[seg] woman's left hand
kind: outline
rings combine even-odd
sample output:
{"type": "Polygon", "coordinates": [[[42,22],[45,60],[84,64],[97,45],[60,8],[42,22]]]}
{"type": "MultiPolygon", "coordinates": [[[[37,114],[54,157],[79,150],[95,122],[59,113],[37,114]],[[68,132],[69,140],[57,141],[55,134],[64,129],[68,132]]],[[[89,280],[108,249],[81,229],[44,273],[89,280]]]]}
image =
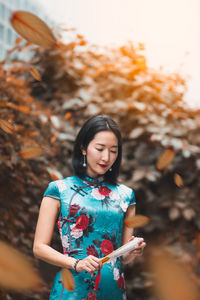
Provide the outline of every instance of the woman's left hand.
{"type": "MultiPolygon", "coordinates": [[[[126,254],[122,256],[122,260],[123,264],[127,264],[134,260],[136,258],[134,257],[141,256],[143,254],[143,250],[146,245],[146,242],[145,244],[144,239],[140,239],[142,240],[140,241],[138,247],[126,254]]],[[[134,236],[133,236],[127,241],[129,242],[133,240],[134,240],[134,236]]]]}

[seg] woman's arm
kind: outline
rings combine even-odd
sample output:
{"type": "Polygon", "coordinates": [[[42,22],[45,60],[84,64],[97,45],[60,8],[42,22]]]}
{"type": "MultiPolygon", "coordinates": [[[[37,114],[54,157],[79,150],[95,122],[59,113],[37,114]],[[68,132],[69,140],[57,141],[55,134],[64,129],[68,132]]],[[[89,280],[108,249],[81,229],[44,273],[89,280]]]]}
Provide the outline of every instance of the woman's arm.
{"type": "MultiPolygon", "coordinates": [[[[145,244],[143,241],[141,241],[138,247],[132,251],[122,256],[122,262],[125,264],[127,264],[131,262],[135,259],[136,256],[140,256],[142,253],[143,248],[146,246],[146,242],[145,244]]],[[[122,245],[123,245],[130,241],[134,239],[133,232],[133,228],[131,228],[127,227],[124,223],[122,237],[122,245]]],[[[127,217],[134,217],[135,215],[135,205],[130,205],[132,206],[129,206],[125,215],[125,219],[127,217]]]]}
{"type": "MultiPolygon", "coordinates": [[[[133,228],[131,228],[127,227],[124,223],[122,237],[122,245],[126,244],[133,235],[133,228]]],[[[135,205],[130,205],[132,206],[129,206],[126,212],[125,217],[125,218],[130,217],[136,216],[135,215],[135,205]]]]}
{"type": "Polygon", "coordinates": [[[59,200],[54,199],[50,197],[43,197],[40,208],[39,215],[36,228],[34,241],[33,248],[33,252],[36,257],[54,265],[61,267],[69,268],[73,268],[76,259],[72,257],[68,257],[57,251],[50,246],[55,225],[56,220],[60,209],[60,204],[59,200]]]}
{"type": "MultiPolygon", "coordinates": [[[[55,225],[56,220],[60,209],[60,204],[59,200],[54,199],[50,197],[44,197],[42,200],[37,224],[36,228],[33,248],[33,252],[36,257],[54,265],[64,268],[69,268],[73,269],[76,259],[72,257],[67,256],[61,253],[54,249],[50,246],[55,225]]],[[[102,263],[100,259],[91,255],[88,256],[77,264],[77,271],[80,272],[84,270],[91,273],[97,270],[102,267],[102,263]]]]}

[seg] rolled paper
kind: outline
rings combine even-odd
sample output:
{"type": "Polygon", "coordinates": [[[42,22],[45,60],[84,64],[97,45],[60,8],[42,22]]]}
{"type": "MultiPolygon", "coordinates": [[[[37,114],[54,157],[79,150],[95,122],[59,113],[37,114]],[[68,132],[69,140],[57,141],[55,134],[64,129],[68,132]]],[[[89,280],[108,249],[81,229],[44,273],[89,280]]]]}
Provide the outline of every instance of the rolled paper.
{"type": "Polygon", "coordinates": [[[143,238],[135,237],[134,240],[131,241],[122,246],[101,259],[103,264],[108,262],[111,259],[113,259],[121,256],[135,249],[139,246],[139,242],[143,240],[143,238]]]}

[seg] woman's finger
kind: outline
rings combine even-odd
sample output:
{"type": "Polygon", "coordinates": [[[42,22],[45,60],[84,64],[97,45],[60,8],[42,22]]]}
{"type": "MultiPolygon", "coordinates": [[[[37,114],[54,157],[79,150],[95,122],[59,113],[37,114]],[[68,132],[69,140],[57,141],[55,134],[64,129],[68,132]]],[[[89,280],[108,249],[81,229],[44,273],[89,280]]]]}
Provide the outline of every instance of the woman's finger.
{"type": "Polygon", "coordinates": [[[130,236],[132,237],[128,239],[128,242],[132,240],[134,240],[135,237],[134,236],[130,236]]]}
{"type": "Polygon", "coordinates": [[[145,242],[141,242],[143,243],[139,244],[137,248],[134,248],[136,249],[134,250],[143,248],[147,245],[146,244],[145,242]]]}

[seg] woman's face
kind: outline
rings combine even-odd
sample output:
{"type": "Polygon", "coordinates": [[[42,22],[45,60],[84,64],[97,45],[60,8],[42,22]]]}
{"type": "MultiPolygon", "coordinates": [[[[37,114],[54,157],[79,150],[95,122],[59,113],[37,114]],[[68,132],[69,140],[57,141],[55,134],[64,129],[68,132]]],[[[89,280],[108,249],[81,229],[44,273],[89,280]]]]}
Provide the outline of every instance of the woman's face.
{"type": "Polygon", "coordinates": [[[95,177],[99,175],[103,175],[105,173],[111,168],[115,161],[118,155],[118,140],[114,133],[110,131],[102,131],[97,133],[94,137],[94,138],[89,144],[86,151],[82,149],[82,154],[87,156],[86,157],[87,167],[86,166],[87,172],[87,173],[95,177]]]}

